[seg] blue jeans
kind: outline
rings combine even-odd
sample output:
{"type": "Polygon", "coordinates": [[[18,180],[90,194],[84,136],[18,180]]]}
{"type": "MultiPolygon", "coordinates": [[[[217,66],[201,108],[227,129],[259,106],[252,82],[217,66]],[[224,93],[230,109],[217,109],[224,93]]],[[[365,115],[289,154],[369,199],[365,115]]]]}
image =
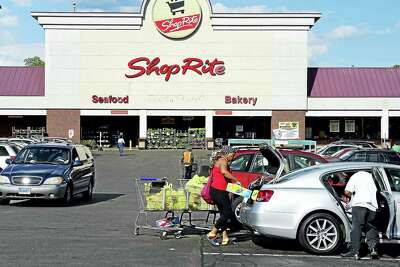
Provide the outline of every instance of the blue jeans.
{"type": "Polygon", "coordinates": [[[118,145],[120,156],[122,156],[124,151],[124,145],[118,145]]]}

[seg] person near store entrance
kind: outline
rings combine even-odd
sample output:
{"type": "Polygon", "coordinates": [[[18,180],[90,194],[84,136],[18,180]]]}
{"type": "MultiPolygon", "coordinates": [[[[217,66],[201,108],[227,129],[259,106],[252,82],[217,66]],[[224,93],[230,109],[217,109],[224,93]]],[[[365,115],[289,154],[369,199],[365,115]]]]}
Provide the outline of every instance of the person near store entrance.
{"type": "Polygon", "coordinates": [[[341,254],[342,257],[359,259],[359,251],[361,246],[362,232],[366,230],[366,239],[370,252],[370,257],[373,259],[378,259],[379,255],[377,251],[378,237],[378,233],[376,219],[376,212],[378,208],[377,195],[377,189],[372,174],[365,171],[361,171],[354,174],[350,179],[345,189],[343,200],[345,203],[349,203],[352,209],[352,217],[351,240],[349,252],[341,254]]]}
{"type": "Polygon", "coordinates": [[[120,156],[123,156],[125,144],[125,141],[122,134],[121,133],[118,139],[117,143],[119,150],[120,156]]]}
{"type": "Polygon", "coordinates": [[[184,169],[184,179],[189,179],[193,178],[191,177],[193,169],[194,156],[191,148],[187,148],[183,154],[181,160],[182,165],[183,163],[184,169]]]}
{"type": "Polygon", "coordinates": [[[212,161],[211,177],[213,180],[210,189],[210,195],[218,209],[220,216],[213,228],[207,235],[207,239],[212,243],[216,245],[220,245],[224,246],[230,243],[228,232],[234,221],[234,214],[231,207],[231,203],[228,192],[226,191],[228,183],[235,183],[240,184],[237,178],[234,177],[230,172],[229,165],[233,159],[235,154],[235,149],[231,147],[227,146],[222,148],[220,152],[216,153],[212,161]],[[218,233],[222,233],[222,240],[221,244],[217,243],[216,241],[218,233]]]}

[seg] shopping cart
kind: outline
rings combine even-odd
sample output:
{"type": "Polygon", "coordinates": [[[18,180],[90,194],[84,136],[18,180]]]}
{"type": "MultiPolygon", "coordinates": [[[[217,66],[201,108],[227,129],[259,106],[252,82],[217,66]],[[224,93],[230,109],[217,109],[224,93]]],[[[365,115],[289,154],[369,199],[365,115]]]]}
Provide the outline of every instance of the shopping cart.
{"type": "Polygon", "coordinates": [[[210,211],[210,206],[206,204],[202,200],[200,195],[196,196],[189,191],[185,190],[186,180],[180,180],[178,187],[174,190],[171,184],[168,184],[167,179],[149,178],[139,178],[135,180],[137,192],[138,213],[134,225],[134,234],[139,235],[141,230],[150,230],[159,233],[161,239],[167,239],[169,235],[174,235],[178,239],[185,235],[202,234],[210,230],[209,225],[197,226],[193,224],[192,211],[210,211]],[[158,214],[165,213],[164,219],[155,222],[167,222],[170,224],[164,225],[157,225],[154,221],[150,222],[149,218],[151,214],[158,214]]]}
{"type": "Polygon", "coordinates": [[[170,2],[166,2],[168,5],[172,14],[173,14],[175,17],[176,13],[181,12],[179,13],[184,14],[184,8],[185,0],[170,0],[170,2]]]}
{"type": "MultiPolygon", "coordinates": [[[[172,234],[177,234],[183,229],[180,226],[180,221],[176,221],[175,211],[178,207],[175,208],[170,195],[167,181],[167,179],[151,178],[139,178],[135,180],[137,192],[138,213],[135,221],[134,230],[134,235],[139,235],[141,229],[151,230],[160,233],[160,238],[165,239],[172,234]],[[156,213],[165,212],[164,220],[170,220],[171,222],[169,226],[162,226],[149,223],[149,217],[151,213],[156,213]]],[[[180,203],[181,207],[186,207],[186,197],[183,192],[184,201],[185,203],[180,203]]]]}

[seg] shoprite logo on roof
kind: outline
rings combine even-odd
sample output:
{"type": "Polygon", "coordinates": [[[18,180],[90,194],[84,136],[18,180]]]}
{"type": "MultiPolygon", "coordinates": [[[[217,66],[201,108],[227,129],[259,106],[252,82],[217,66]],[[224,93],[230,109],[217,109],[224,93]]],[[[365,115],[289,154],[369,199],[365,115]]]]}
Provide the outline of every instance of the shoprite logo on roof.
{"type": "Polygon", "coordinates": [[[201,21],[202,16],[202,12],[201,7],[197,1],[198,0],[156,0],[153,7],[153,20],[157,29],[161,33],[165,36],[172,39],[181,39],[189,36],[195,32],[199,26],[201,21]]]}

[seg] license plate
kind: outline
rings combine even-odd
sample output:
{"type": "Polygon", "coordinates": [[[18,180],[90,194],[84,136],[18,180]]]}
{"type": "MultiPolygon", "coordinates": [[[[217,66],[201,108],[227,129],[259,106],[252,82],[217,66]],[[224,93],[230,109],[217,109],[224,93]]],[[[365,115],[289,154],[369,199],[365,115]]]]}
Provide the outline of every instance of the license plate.
{"type": "Polygon", "coordinates": [[[18,193],[22,195],[30,195],[31,193],[31,188],[21,187],[19,188],[18,189],[18,193]]]}

